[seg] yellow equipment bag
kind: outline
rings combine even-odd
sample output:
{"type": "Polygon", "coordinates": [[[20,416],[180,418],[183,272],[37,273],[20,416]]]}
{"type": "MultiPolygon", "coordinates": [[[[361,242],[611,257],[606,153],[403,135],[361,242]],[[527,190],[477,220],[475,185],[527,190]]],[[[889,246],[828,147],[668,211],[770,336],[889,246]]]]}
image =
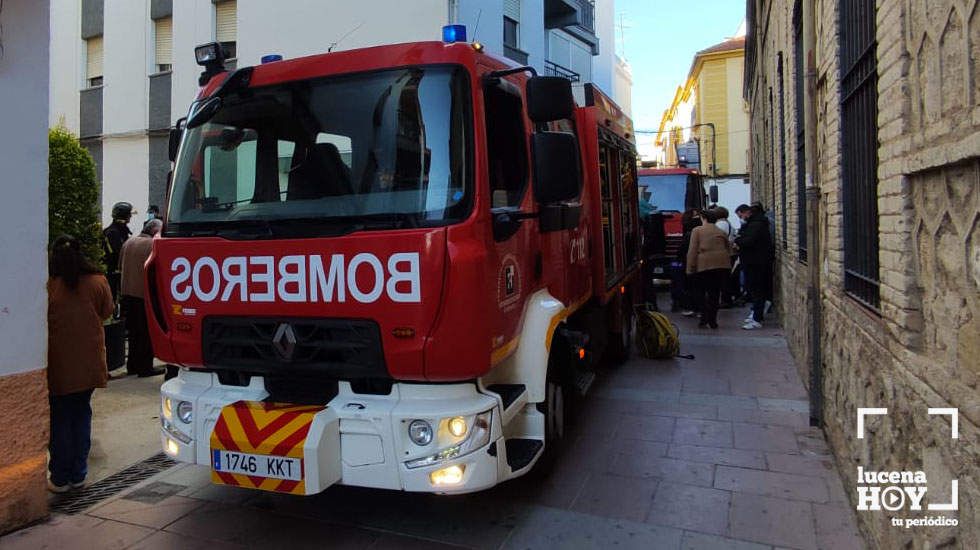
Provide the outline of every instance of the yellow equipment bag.
{"type": "Polygon", "coordinates": [[[644,357],[658,359],[665,359],[679,356],[680,346],[677,327],[663,313],[640,307],[637,312],[637,322],[638,348],[644,357]]]}

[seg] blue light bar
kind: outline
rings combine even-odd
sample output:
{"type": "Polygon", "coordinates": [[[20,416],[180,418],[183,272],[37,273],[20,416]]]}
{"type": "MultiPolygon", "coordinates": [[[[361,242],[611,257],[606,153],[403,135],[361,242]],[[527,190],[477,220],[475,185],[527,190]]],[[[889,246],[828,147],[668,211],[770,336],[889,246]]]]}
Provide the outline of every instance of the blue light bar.
{"type": "Polygon", "coordinates": [[[279,61],[283,59],[282,55],[278,54],[269,54],[261,57],[261,63],[264,64],[279,61]]]}
{"type": "Polygon", "coordinates": [[[442,27],[443,41],[447,43],[466,42],[467,38],[465,25],[456,24],[452,25],[446,25],[442,27]]]}

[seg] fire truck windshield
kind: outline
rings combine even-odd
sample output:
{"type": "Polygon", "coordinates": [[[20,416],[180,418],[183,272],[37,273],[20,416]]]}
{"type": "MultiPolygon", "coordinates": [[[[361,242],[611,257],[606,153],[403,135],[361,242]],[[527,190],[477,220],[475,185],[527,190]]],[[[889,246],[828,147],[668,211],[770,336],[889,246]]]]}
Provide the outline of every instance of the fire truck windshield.
{"type": "Polygon", "coordinates": [[[175,170],[168,219],[168,236],[215,235],[232,237],[245,228],[261,227],[265,236],[319,236],[360,229],[444,225],[465,218],[472,200],[471,117],[468,81],[464,70],[445,67],[420,67],[291,82],[235,92],[224,98],[221,108],[209,122],[185,132],[175,170]]]}
{"type": "Polygon", "coordinates": [[[677,175],[648,175],[639,177],[639,184],[641,196],[648,197],[649,204],[659,211],[672,211],[681,212],[685,211],[685,203],[689,176],[682,174],[677,175]]]}

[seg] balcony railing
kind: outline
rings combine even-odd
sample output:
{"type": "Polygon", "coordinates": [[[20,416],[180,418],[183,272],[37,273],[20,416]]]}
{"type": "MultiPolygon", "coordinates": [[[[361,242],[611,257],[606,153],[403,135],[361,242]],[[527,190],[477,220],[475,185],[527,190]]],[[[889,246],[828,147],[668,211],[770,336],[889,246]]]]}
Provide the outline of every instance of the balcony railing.
{"type": "Polygon", "coordinates": [[[577,0],[581,15],[581,25],[591,32],[595,32],[595,0],[577,0]]]}
{"type": "Polygon", "coordinates": [[[565,67],[546,60],[544,67],[545,76],[557,76],[567,78],[572,82],[580,82],[580,74],[565,67]]]}
{"type": "Polygon", "coordinates": [[[595,34],[595,0],[545,0],[545,28],[566,28],[574,26],[580,27],[589,33],[595,34]]]}

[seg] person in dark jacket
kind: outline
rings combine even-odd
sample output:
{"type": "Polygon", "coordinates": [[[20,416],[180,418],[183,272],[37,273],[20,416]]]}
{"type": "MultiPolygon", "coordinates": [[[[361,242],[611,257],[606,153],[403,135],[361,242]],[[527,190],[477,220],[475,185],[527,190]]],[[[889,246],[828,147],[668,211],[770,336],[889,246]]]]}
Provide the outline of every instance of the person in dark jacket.
{"type": "Polygon", "coordinates": [[[672,293],[674,304],[682,310],[682,315],[690,317],[698,313],[698,304],[694,294],[693,282],[686,272],[687,258],[690,246],[692,233],[695,228],[701,225],[701,219],[698,215],[698,211],[691,208],[682,214],[681,220],[683,235],[681,245],[677,253],[676,262],[677,268],[674,274],[672,293]]]}
{"type": "Polygon", "coordinates": [[[743,223],[735,240],[739,255],[739,261],[745,275],[745,285],[752,302],[752,317],[743,324],[742,328],[748,330],[758,329],[762,327],[771,274],[771,268],[774,254],[772,237],[769,226],[769,221],[760,205],[753,205],[743,219],[743,223]]]}
{"type": "Polygon", "coordinates": [[[102,243],[106,268],[106,275],[111,289],[114,302],[118,301],[121,279],[119,259],[123,244],[130,237],[132,233],[128,226],[134,212],[132,204],[125,202],[117,202],[112,209],[112,223],[103,230],[103,239],[102,243]]]}

